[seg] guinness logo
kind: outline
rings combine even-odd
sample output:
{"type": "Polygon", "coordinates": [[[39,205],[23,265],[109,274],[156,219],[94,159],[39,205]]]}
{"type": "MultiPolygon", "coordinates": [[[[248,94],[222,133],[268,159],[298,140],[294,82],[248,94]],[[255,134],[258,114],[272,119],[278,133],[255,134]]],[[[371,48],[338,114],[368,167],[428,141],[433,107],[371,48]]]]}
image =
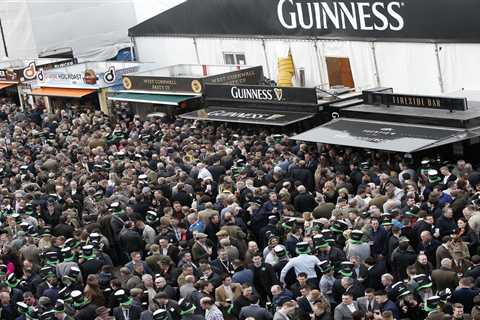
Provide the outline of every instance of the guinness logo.
{"type": "Polygon", "coordinates": [[[123,85],[126,90],[130,90],[132,88],[132,84],[131,80],[127,77],[124,77],[122,81],[123,83],[123,85]]]}
{"type": "Polygon", "coordinates": [[[201,81],[195,80],[193,80],[191,84],[191,88],[194,93],[200,93],[202,90],[202,86],[200,82],[201,81]]]}
{"type": "Polygon", "coordinates": [[[283,89],[279,88],[274,88],[274,92],[276,97],[278,101],[281,101],[283,96],[283,89]]]}

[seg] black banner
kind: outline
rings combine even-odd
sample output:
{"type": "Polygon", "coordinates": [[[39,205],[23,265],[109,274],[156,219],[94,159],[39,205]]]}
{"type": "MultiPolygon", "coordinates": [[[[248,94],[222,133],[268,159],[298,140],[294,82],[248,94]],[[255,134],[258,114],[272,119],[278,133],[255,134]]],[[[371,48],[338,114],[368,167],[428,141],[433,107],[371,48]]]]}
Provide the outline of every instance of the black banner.
{"type": "Polygon", "coordinates": [[[229,108],[208,108],[181,115],[182,118],[196,120],[220,121],[225,122],[233,122],[255,124],[259,124],[275,126],[284,126],[313,117],[313,114],[309,113],[288,112],[278,111],[256,110],[237,108],[233,109],[229,108]]]}
{"type": "Polygon", "coordinates": [[[189,92],[198,94],[204,92],[205,83],[237,84],[258,84],[263,78],[263,70],[261,66],[215,75],[209,76],[203,78],[161,77],[136,75],[134,74],[123,77],[123,85],[126,90],[155,91],[176,92],[189,92]]]}
{"type": "Polygon", "coordinates": [[[208,101],[229,101],[262,104],[289,105],[318,105],[317,96],[315,88],[274,87],[264,86],[233,85],[217,85],[207,84],[205,91],[205,99],[208,101]]]}
{"type": "Polygon", "coordinates": [[[39,62],[32,61],[23,67],[13,67],[2,69],[0,69],[0,81],[22,82],[35,80],[39,77],[43,77],[43,71],[46,70],[55,69],[70,66],[76,64],[76,59],[68,59],[54,61],[46,63],[42,63],[40,59],[39,62]]]}
{"type": "Polygon", "coordinates": [[[440,109],[464,111],[468,109],[467,100],[466,98],[430,96],[424,96],[403,94],[385,93],[372,92],[364,91],[364,101],[369,104],[378,105],[383,105],[390,106],[388,105],[404,106],[424,108],[440,109]]]}
{"type": "Polygon", "coordinates": [[[478,16],[480,9],[480,1],[475,0],[294,0],[203,0],[201,1],[188,1],[134,27],[128,30],[130,36],[186,35],[217,36],[255,36],[327,38],[376,39],[391,41],[406,41],[439,40],[457,42],[480,42],[480,20],[478,16]]]}

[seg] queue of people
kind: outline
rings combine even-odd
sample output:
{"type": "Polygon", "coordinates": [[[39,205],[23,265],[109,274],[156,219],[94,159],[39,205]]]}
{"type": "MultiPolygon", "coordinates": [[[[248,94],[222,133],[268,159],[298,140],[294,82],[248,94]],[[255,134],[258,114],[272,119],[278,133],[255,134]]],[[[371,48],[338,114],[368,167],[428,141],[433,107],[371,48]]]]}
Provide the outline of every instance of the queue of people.
{"type": "Polygon", "coordinates": [[[311,145],[289,140],[287,135],[259,126],[248,127],[195,122],[178,118],[141,118],[120,107],[111,117],[90,109],[70,108],[49,115],[39,106],[21,111],[15,104],[2,100],[0,111],[0,318],[7,320],[107,320],[176,320],[180,319],[243,320],[457,319],[480,319],[480,257],[479,250],[480,212],[480,172],[462,159],[450,164],[439,159],[413,159],[411,155],[393,154],[327,145],[311,145]]]}

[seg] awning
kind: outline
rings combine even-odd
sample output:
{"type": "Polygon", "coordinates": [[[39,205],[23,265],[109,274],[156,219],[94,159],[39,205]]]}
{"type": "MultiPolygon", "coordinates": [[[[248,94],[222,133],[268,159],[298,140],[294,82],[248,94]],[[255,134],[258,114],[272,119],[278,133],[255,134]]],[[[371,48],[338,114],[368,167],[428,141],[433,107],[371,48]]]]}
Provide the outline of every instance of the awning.
{"type": "Polygon", "coordinates": [[[65,88],[43,87],[41,88],[36,88],[31,91],[30,95],[43,96],[60,97],[77,98],[81,98],[97,91],[93,89],[81,89],[65,88]]]}
{"type": "Polygon", "coordinates": [[[233,108],[211,107],[207,109],[203,109],[180,115],[181,118],[195,120],[197,120],[243,123],[277,126],[284,126],[310,118],[314,116],[314,114],[308,113],[277,111],[255,109],[255,110],[243,108],[233,108]]]}
{"type": "Polygon", "coordinates": [[[153,104],[169,105],[178,106],[181,102],[198,97],[194,95],[173,95],[155,94],[133,93],[119,93],[117,94],[113,94],[108,96],[108,100],[116,101],[135,102],[153,104]]]}
{"type": "Polygon", "coordinates": [[[16,85],[16,83],[10,83],[0,82],[0,90],[2,90],[12,86],[16,85]]]}
{"type": "Polygon", "coordinates": [[[479,131],[471,131],[444,127],[415,125],[376,121],[372,121],[343,118],[339,118],[331,121],[321,126],[289,138],[295,140],[319,143],[323,143],[389,151],[402,152],[413,152],[427,149],[472,138],[480,135],[479,131]]]}

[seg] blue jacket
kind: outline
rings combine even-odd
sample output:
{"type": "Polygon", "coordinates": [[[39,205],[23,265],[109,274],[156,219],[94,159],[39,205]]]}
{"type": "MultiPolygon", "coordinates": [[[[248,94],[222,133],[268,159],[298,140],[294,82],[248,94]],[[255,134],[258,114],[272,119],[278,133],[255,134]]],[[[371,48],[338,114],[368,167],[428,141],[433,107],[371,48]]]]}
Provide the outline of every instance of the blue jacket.
{"type": "Polygon", "coordinates": [[[382,312],[387,311],[391,311],[395,320],[399,320],[400,318],[400,312],[396,304],[390,300],[388,300],[381,306],[381,310],[382,312]]]}

